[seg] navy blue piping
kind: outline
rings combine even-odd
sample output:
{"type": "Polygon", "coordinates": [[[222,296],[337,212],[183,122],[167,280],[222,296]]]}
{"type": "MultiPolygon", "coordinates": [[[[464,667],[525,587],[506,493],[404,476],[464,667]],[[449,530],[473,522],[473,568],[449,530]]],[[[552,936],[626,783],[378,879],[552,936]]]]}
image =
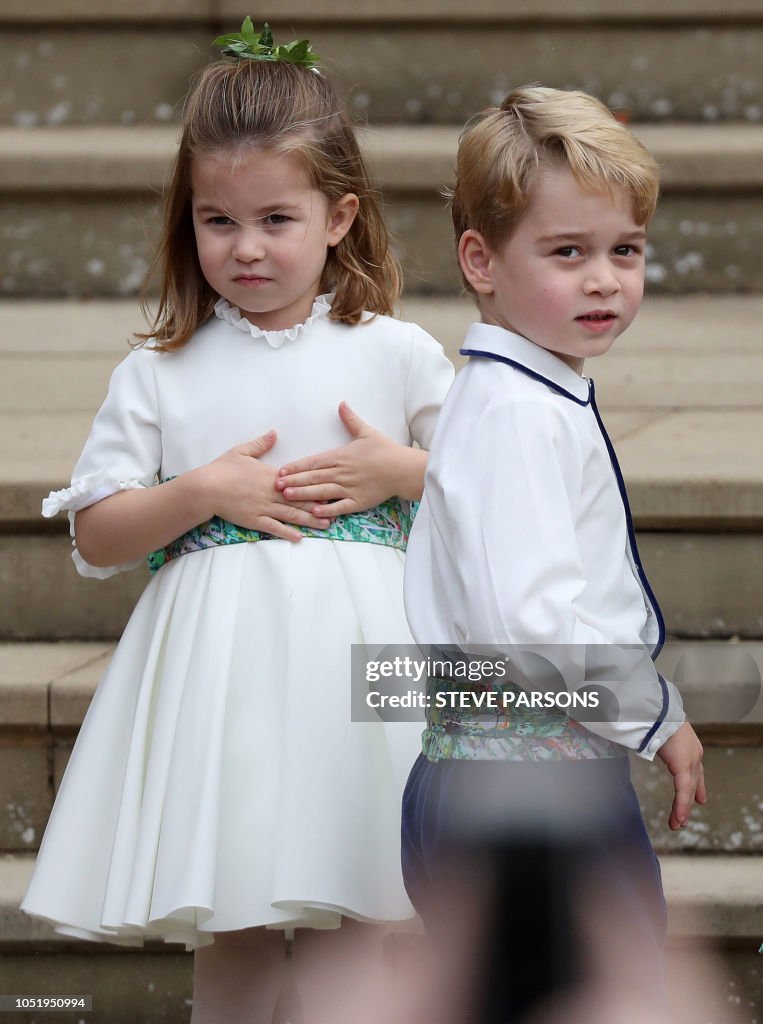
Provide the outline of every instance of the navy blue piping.
{"type": "MultiPolygon", "coordinates": [[[[658,639],[651,656],[654,662],[664,646],[665,632],[664,618],[645,573],[638,550],[632,516],[624,480],[614,448],[606,430],[596,404],[594,381],[589,379],[589,396],[587,401],[580,400],[573,394],[540,374],[509,358],[489,352],[464,348],[460,350],[460,354],[490,359],[510,365],[527,376],[544,384],[581,406],[586,406],[590,404],[607,449],[622,501],[624,510],[629,544],[640,582],[655,614],[658,626],[658,639]]],[[[643,751],[657,730],[665,719],[669,704],[669,693],[667,685],[662,676],[658,674],[663,698],[662,707],[659,715],[639,747],[638,752],[643,751]]]]}
{"type": "Polygon", "coordinates": [[[663,616],[647,578],[639,555],[631,511],[623,478],[614,448],[605,428],[596,404],[594,383],[590,379],[590,401],[592,410],[607,448],[620,493],[625,513],[628,537],[632,555],[638,572],[640,581],[654,612],[658,625],[658,639],[652,654],[652,661],[657,658],[664,644],[665,634],[665,626],[663,616]]]}
{"type": "Polygon", "coordinates": [[[664,721],[666,717],[669,704],[669,693],[667,685],[662,675],[658,674],[658,677],[662,692],[662,708],[659,715],[642,742],[637,749],[637,753],[644,751],[651,739],[664,721]]]}
{"type": "Polygon", "coordinates": [[[581,406],[587,406],[590,401],[590,393],[589,398],[582,400],[553,381],[509,358],[485,351],[464,348],[459,351],[461,355],[485,358],[501,362],[511,366],[533,379],[542,383],[581,406]]]}

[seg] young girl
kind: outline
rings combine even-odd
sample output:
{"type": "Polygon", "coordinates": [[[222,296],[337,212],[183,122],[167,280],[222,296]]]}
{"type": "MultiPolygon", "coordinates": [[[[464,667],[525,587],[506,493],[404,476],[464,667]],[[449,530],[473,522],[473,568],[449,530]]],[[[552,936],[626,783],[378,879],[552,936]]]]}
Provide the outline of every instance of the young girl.
{"type": "Polygon", "coordinates": [[[426,448],[453,371],[440,346],[416,326],[389,319],[400,278],[350,122],[327,79],[307,65],[281,62],[271,46],[271,59],[222,58],[203,71],[187,102],[159,257],[163,270],[161,300],[151,335],[118,366],[68,488],[49,496],[43,514],[69,510],[79,573],[102,578],[149,558],[154,575],[135,609],[83,725],[49,823],[23,909],[71,935],[134,944],[155,936],[197,948],[193,1021],[270,1021],[279,992],[284,928],[335,929],[343,916],[361,921],[399,921],[412,913],[401,879],[399,837],[401,792],[419,743],[416,725],[350,722],[350,645],[410,641],[401,600],[409,501],[421,495],[426,448]]]}

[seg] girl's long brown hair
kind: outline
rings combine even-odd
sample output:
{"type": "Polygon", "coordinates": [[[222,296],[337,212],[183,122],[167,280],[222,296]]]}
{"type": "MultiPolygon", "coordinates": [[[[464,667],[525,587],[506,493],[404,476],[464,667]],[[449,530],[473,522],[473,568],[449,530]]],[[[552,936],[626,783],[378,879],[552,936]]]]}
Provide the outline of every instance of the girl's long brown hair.
{"type": "Polygon", "coordinates": [[[324,194],[330,202],[354,192],[360,199],[359,211],[347,235],[335,247],[329,248],[320,290],[337,292],[329,317],[348,324],[358,324],[363,311],[390,315],[401,287],[400,267],[391,252],[378,196],[374,190],[350,120],[332,85],[325,77],[298,65],[222,58],[205,67],[186,99],[180,145],[166,198],[162,234],[146,283],[160,276],[160,298],[155,314],[149,314],[146,299],[142,305],[151,324],[150,332],[135,334],[139,345],[150,339],[157,349],[167,351],[183,346],[212,312],[218,296],[203,277],[197,256],[191,209],[191,167],[194,156],[223,151],[234,157],[247,147],[254,146],[280,154],[296,154],[303,163],[312,187],[324,194]]]}

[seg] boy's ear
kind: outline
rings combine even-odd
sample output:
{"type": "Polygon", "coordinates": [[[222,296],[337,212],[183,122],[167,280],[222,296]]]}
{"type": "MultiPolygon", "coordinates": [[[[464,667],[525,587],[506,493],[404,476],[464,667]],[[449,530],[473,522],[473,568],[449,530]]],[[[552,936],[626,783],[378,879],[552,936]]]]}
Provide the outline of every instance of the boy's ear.
{"type": "Polygon", "coordinates": [[[474,229],[468,229],[461,235],[458,246],[458,257],[461,269],[466,279],[474,291],[479,294],[488,295],[493,293],[492,270],[492,259],[493,253],[482,235],[474,229]]]}
{"type": "Polygon", "coordinates": [[[331,247],[336,246],[348,232],[358,212],[359,206],[358,196],[352,193],[347,193],[331,205],[327,234],[327,244],[331,247]]]}

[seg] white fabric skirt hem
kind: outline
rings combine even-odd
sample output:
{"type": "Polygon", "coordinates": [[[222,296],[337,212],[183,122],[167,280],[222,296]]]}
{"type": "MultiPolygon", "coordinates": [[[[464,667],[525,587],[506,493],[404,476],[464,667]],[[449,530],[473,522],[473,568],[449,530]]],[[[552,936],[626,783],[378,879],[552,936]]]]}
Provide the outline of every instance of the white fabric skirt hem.
{"type": "Polygon", "coordinates": [[[400,813],[403,787],[420,747],[421,723],[352,722],[350,674],[351,645],[411,643],[402,605],[403,553],[377,545],[306,538],[297,545],[278,540],[202,550],[168,563],[149,584],[135,610],[83,724],[52,813],[23,909],[52,923],[61,933],[132,945],[157,937],[194,947],[210,942],[212,933],[255,926],[336,928],[342,915],[364,921],[395,922],[413,917],[400,869],[400,813]]]}
{"type": "MultiPolygon", "coordinates": [[[[213,943],[215,932],[236,931],[244,927],[264,927],[270,930],[292,931],[301,928],[320,930],[334,930],[340,927],[343,918],[350,918],[367,924],[393,924],[411,920],[412,914],[405,918],[383,921],[354,912],[342,907],[295,901],[284,901],[282,907],[276,909],[272,920],[260,920],[244,925],[239,922],[233,927],[227,927],[210,916],[207,925],[192,926],[181,920],[166,919],[149,923],[146,927],[132,926],[91,928],[62,923],[34,911],[27,904],[21,904],[26,913],[49,924],[57,934],[85,941],[114,944],[125,947],[140,948],[147,942],[161,942],[183,945],[188,951],[213,943]]],[[[199,908],[183,908],[190,913],[198,912],[199,908]]]]}

